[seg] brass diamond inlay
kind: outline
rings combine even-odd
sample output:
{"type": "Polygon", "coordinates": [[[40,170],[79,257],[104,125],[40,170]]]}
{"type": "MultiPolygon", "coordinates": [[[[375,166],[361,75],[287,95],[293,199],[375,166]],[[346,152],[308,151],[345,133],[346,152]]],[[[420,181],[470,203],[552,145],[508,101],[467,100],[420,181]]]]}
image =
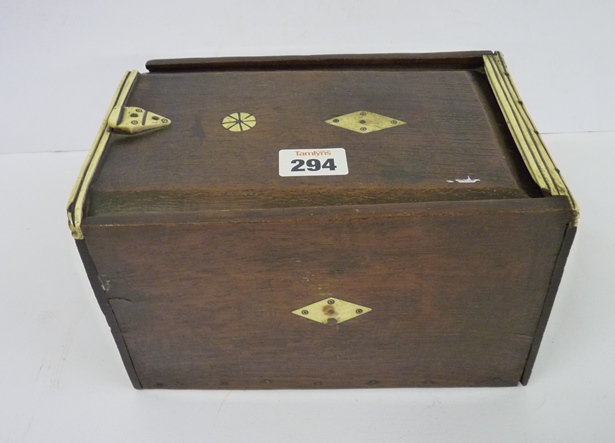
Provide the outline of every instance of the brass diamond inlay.
{"type": "Polygon", "coordinates": [[[326,123],[344,128],[356,132],[364,134],[403,125],[407,123],[397,119],[366,111],[358,111],[353,113],[343,115],[326,120],[326,123]]]}
{"type": "Polygon", "coordinates": [[[329,297],[325,299],[292,311],[293,314],[321,323],[329,325],[333,325],[341,323],[370,312],[373,309],[363,306],[342,300],[333,297],[329,297]]]}

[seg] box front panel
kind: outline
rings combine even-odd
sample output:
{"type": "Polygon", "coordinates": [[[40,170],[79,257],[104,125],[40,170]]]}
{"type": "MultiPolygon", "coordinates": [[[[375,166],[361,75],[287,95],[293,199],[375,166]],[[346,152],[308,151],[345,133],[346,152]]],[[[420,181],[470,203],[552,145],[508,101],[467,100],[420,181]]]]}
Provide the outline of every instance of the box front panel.
{"type": "Polygon", "coordinates": [[[143,388],[308,388],[312,387],[513,385],[519,381],[528,355],[569,214],[556,199],[529,200],[530,209],[514,211],[494,210],[489,201],[474,203],[475,208],[459,213],[444,210],[415,214],[386,214],[386,210],[363,216],[359,207],[354,215],[334,216],[321,208],[300,217],[229,222],[176,223],[86,226],[86,240],[143,388]],[[368,313],[336,325],[319,323],[291,312],[331,296],[372,309],[368,313]]]}

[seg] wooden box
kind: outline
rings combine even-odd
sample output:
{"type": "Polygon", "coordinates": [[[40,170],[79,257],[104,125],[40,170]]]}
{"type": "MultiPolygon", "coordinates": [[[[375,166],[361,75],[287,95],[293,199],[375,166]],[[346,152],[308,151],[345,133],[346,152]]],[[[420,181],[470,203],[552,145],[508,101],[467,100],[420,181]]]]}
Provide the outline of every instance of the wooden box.
{"type": "Polygon", "coordinates": [[[147,62],[148,73],[129,72],[124,76],[82,170],[68,206],[69,223],[98,301],[108,323],[135,388],[331,388],[423,386],[502,386],[528,382],[576,228],[577,208],[516,92],[500,54],[489,52],[439,54],[160,60],[147,62]]]}

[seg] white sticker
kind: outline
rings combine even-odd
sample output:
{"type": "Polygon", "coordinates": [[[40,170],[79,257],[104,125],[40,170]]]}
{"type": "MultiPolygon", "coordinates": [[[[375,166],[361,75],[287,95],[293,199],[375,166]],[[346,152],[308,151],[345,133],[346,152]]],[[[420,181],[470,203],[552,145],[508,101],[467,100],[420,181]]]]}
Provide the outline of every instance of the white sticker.
{"type": "Polygon", "coordinates": [[[345,149],[341,148],[332,148],[328,149],[287,149],[279,151],[279,175],[283,177],[304,176],[346,175],[349,173],[345,149]]]}

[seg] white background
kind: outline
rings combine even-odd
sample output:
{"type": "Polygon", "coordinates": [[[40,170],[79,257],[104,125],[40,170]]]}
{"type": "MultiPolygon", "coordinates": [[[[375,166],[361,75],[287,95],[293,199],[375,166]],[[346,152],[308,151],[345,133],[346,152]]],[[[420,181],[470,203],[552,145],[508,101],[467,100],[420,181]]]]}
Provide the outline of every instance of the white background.
{"type": "Polygon", "coordinates": [[[258,1],[236,0],[224,2],[186,0],[164,1],[114,0],[83,2],[72,0],[0,0],[0,126],[0,152],[44,152],[88,149],[92,137],[92,128],[97,128],[122,74],[129,69],[144,69],[145,60],[159,58],[293,54],[399,52],[423,52],[484,49],[503,51],[516,83],[538,127],[543,133],[615,130],[613,114],[615,66],[614,54],[615,40],[615,2],[610,0],[586,1],[404,0],[392,1],[366,0],[258,1]]]}
{"type": "Polygon", "coordinates": [[[303,441],[532,442],[615,442],[615,309],[613,179],[615,133],[614,88],[615,2],[607,1],[319,1],[148,2],[0,1],[0,442],[252,442],[303,441]],[[104,319],[93,296],[66,224],[64,206],[73,182],[123,71],[142,69],[147,59],[195,56],[213,56],[447,51],[475,49],[501,49],[529,110],[582,208],[580,227],[529,386],[500,389],[419,389],[310,391],[136,391],[131,387],[104,319]]]}

